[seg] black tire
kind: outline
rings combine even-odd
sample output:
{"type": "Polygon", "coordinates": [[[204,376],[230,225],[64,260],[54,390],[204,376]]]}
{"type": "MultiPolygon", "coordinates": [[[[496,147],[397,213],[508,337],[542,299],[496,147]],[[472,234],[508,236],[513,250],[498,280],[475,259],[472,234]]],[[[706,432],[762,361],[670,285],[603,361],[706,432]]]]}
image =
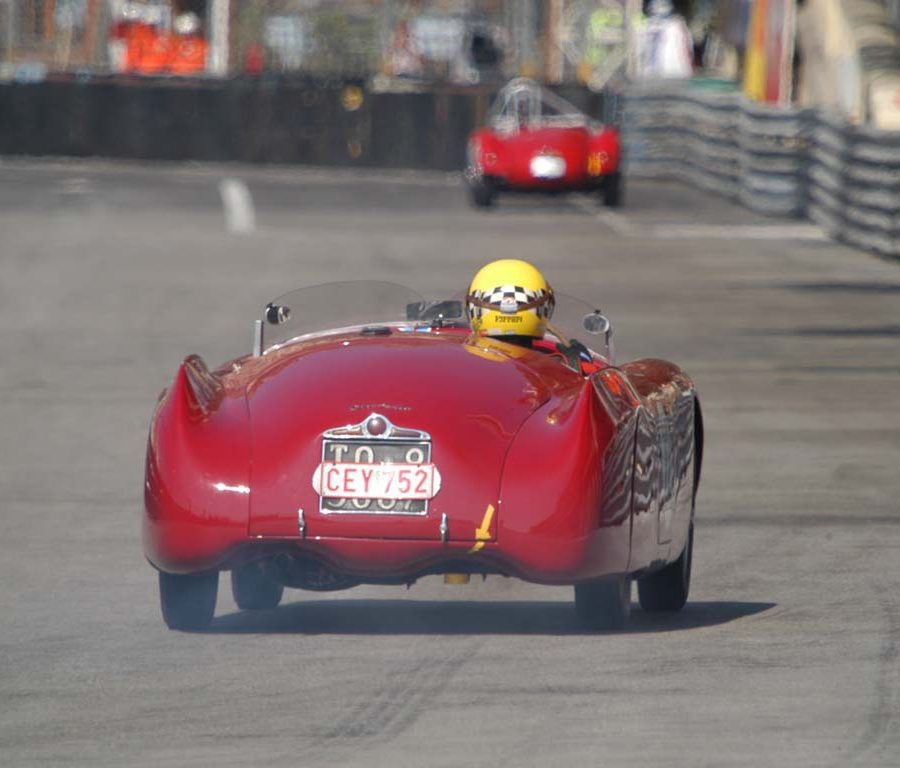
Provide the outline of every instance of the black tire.
{"type": "Polygon", "coordinates": [[[278,606],[283,594],[283,585],[277,582],[266,573],[262,562],[252,562],[233,569],[231,573],[231,584],[233,597],[239,608],[246,610],[271,610],[278,606]]]}
{"type": "Polygon", "coordinates": [[[602,198],[604,206],[616,208],[622,205],[624,195],[622,178],[620,172],[616,172],[607,176],[604,180],[602,188],[602,198]]]}
{"type": "Polygon", "coordinates": [[[641,608],[647,612],[674,612],[682,609],[688,598],[691,577],[693,544],[693,524],[691,524],[684,550],[678,559],[661,570],[638,580],[638,591],[641,608]]]}
{"type": "Polygon", "coordinates": [[[470,198],[473,205],[479,208],[487,208],[492,206],[496,199],[497,194],[494,182],[488,177],[481,176],[469,180],[469,186],[470,198]]]}
{"type": "Polygon", "coordinates": [[[159,584],[161,611],[166,625],[172,630],[200,631],[209,626],[215,611],[218,587],[218,572],[214,571],[181,575],[159,571],[159,584]]]}
{"type": "Polygon", "coordinates": [[[630,612],[631,598],[631,578],[626,575],[603,579],[593,582],[575,585],[575,602],[576,612],[580,623],[584,628],[592,630],[619,630],[625,627],[630,612]]]}

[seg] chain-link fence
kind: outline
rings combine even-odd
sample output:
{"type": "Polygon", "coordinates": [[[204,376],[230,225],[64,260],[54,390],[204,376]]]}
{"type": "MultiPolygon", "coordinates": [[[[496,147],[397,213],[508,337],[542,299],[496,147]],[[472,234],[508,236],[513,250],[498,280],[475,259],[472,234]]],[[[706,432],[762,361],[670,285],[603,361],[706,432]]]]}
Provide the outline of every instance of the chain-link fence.
{"type": "Polygon", "coordinates": [[[597,89],[623,75],[628,63],[628,17],[640,12],[640,0],[0,0],[0,78],[38,79],[49,73],[121,73],[143,75],[233,76],[272,73],[374,79],[394,85],[437,82],[465,85],[496,82],[515,75],[533,76],[555,83],[583,83],[597,89]]]}

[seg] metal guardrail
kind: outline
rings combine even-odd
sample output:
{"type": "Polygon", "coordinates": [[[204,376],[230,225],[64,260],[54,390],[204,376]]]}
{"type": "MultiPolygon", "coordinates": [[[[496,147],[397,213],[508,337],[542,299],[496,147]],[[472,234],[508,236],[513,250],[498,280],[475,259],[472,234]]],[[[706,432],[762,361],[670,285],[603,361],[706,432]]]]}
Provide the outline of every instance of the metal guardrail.
{"type": "Polygon", "coordinates": [[[807,183],[809,197],[807,215],[835,238],[887,255],[900,256],[900,133],[890,133],[844,124],[832,117],[819,114],[812,117],[809,131],[807,183]]]}
{"type": "Polygon", "coordinates": [[[703,91],[681,83],[635,86],[625,97],[622,125],[628,174],[634,177],[685,179],[699,187],[738,200],[752,210],[765,214],[808,218],[837,239],[889,256],[900,257],[900,133],[886,132],[848,124],[835,117],[815,110],[776,109],[755,103],[732,91],[703,91]]]}

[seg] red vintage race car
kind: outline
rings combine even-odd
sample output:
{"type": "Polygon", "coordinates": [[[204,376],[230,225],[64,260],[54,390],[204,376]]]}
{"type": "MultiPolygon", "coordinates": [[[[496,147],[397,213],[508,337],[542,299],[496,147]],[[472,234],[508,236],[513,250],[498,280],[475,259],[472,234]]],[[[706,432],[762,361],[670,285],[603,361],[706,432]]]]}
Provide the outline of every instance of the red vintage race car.
{"type": "Polygon", "coordinates": [[[506,190],[548,192],[575,191],[598,191],[606,206],[620,206],[623,196],[623,184],[620,169],[620,140],[616,128],[598,123],[552,92],[527,79],[516,79],[507,84],[500,92],[488,115],[487,125],[470,135],[467,151],[467,166],[464,175],[473,204],[480,207],[492,206],[499,192],[506,190]]]}
{"type": "Polygon", "coordinates": [[[445,574],[447,581],[466,581],[471,574],[499,574],[550,585],[574,585],[576,612],[587,628],[611,629],[623,626],[630,610],[632,579],[637,579],[640,604],[647,611],[680,610],[688,596],[691,568],[694,509],[700,473],[703,431],[697,395],[690,379],[675,365],[651,358],[615,366],[609,344],[609,322],[596,308],[556,293],[555,324],[539,348],[527,349],[496,339],[472,335],[459,300],[428,301],[411,289],[389,283],[332,283],[296,291],[269,303],[257,324],[253,352],[211,371],[197,355],[185,359],[172,383],[161,395],[152,418],[147,449],[143,538],[146,557],[158,571],[162,614],[169,628],[192,630],[207,627],[214,615],[220,571],[230,571],[233,596],[240,609],[273,609],[281,600],[284,587],[336,591],[362,584],[409,584],[426,575],[445,574]]]}

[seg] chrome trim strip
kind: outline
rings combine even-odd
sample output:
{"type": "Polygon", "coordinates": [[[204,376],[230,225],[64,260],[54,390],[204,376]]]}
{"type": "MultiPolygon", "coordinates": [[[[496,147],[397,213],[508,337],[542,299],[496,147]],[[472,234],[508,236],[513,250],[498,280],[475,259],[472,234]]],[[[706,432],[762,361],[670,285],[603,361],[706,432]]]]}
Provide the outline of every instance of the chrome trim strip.
{"type": "Polygon", "coordinates": [[[259,357],[262,355],[263,343],[263,325],[262,320],[254,320],[254,332],[252,356],[255,357],[259,357]]]}
{"type": "Polygon", "coordinates": [[[420,441],[432,441],[429,433],[419,430],[397,427],[386,416],[372,411],[365,419],[358,423],[332,429],[321,433],[324,439],[396,440],[401,441],[415,440],[420,441]],[[370,434],[365,427],[374,419],[382,419],[386,425],[385,431],[381,434],[370,434]]]}

